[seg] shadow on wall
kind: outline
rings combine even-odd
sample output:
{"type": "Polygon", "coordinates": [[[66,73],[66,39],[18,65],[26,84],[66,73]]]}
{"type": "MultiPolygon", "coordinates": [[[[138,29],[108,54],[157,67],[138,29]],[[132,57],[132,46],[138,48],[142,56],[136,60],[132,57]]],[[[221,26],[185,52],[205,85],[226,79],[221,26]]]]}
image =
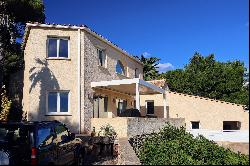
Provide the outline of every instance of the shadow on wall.
{"type": "MultiPolygon", "coordinates": [[[[37,113],[37,115],[35,118],[32,114],[31,117],[32,117],[36,120],[42,120],[44,116],[46,113],[46,95],[47,91],[55,90],[59,90],[60,88],[57,80],[53,72],[49,69],[48,64],[49,63],[45,60],[41,60],[38,58],[35,59],[36,63],[36,67],[32,67],[29,71],[30,75],[29,78],[31,82],[31,84],[29,90],[29,94],[39,94],[39,105],[37,109],[38,110],[32,110],[32,111],[37,113]],[[37,89],[34,88],[38,85],[40,85],[40,93],[34,91],[37,89]]],[[[30,100],[31,103],[31,100],[37,100],[35,99],[36,98],[30,100]]]]}
{"type": "Polygon", "coordinates": [[[78,125],[71,120],[70,117],[60,116],[46,116],[46,100],[47,92],[50,91],[56,90],[60,90],[60,87],[57,79],[53,72],[50,70],[48,62],[46,60],[42,60],[36,57],[35,62],[36,60],[36,65],[29,70],[29,74],[30,74],[29,78],[31,82],[31,84],[29,90],[29,94],[33,94],[34,98],[31,98],[30,102],[29,104],[33,103],[31,100],[39,100],[38,103],[39,101],[38,108],[34,107],[34,110],[32,110],[32,115],[30,112],[28,116],[29,116],[29,120],[32,121],[53,120],[57,120],[61,122],[66,124],[70,129],[71,131],[76,132],[78,128],[78,125]],[[37,94],[39,94],[39,99],[35,98],[37,94]],[[40,87],[40,91],[38,92],[37,91],[40,87]],[[40,86],[39,88],[36,86],[40,86]]]}

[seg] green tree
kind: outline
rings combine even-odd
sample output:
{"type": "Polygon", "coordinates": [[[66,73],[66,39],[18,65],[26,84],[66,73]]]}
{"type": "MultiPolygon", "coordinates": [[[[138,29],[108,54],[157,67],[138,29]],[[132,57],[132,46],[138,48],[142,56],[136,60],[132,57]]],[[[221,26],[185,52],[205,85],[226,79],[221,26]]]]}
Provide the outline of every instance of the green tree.
{"type": "MultiPolygon", "coordinates": [[[[21,44],[16,39],[21,39],[24,33],[26,22],[39,22],[43,23],[45,21],[44,6],[42,0],[0,0],[0,94],[3,81],[6,86],[6,90],[10,89],[9,88],[9,81],[11,74],[19,70],[23,69],[23,53],[21,49],[21,44]]],[[[14,100],[13,99],[10,112],[19,112],[21,109],[21,104],[14,100]]],[[[12,96],[7,97],[12,99],[12,96]]],[[[1,104],[1,97],[0,99],[0,106],[1,104]]],[[[22,95],[17,95],[20,96],[22,95]]]]}
{"type": "Polygon", "coordinates": [[[206,57],[199,54],[200,53],[195,53],[193,57],[190,60],[189,64],[186,65],[183,70],[179,69],[171,71],[164,73],[159,76],[161,78],[165,78],[168,83],[170,90],[175,91],[182,93],[186,93],[215,99],[222,100],[239,104],[249,105],[249,101],[248,96],[249,95],[247,87],[243,87],[244,64],[240,61],[226,62],[220,62],[216,61],[214,55],[212,54],[206,57]]]}
{"type": "Polygon", "coordinates": [[[6,85],[8,86],[8,76],[12,73],[18,70],[23,67],[23,57],[22,52],[20,47],[20,43],[16,42],[16,38],[22,38],[24,32],[25,24],[30,21],[44,22],[45,18],[43,1],[41,0],[0,0],[0,19],[1,17],[0,30],[0,68],[2,68],[0,71],[0,75],[2,75],[6,85]]]}
{"type": "Polygon", "coordinates": [[[156,66],[160,63],[158,63],[160,59],[155,57],[151,57],[147,58],[143,56],[145,55],[141,55],[141,57],[136,56],[134,56],[142,62],[144,66],[143,67],[143,74],[144,80],[148,81],[149,80],[153,80],[157,78],[159,74],[158,67],[156,66]]]}

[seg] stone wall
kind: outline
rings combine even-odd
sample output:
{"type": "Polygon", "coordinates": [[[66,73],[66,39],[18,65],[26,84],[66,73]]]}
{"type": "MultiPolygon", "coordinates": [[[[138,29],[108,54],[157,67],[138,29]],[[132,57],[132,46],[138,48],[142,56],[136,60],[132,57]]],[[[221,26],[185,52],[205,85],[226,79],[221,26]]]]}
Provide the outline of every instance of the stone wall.
{"type": "Polygon", "coordinates": [[[125,117],[118,117],[114,118],[92,118],[91,121],[91,128],[95,127],[97,133],[98,133],[101,126],[109,124],[112,126],[117,133],[119,138],[128,137],[128,138],[136,135],[147,134],[154,132],[156,132],[161,128],[168,122],[174,126],[179,127],[184,126],[185,122],[184,118],[173,118],[169,119],[161,118],[145,118],[125,117]]]}
{"type": "Polygon", "coordinates": [[[161,118],[127,118],[128,122],[128,124],[127,133],[129,138],[134,136],[144,134],[148,134],[154,132],[158,132],[159,130],[160,129],[164,127],[167,122],[168,122],[172,125],[178,127],[184,126],[185,125],[185,121],[184,118],[173,118],[169,119],[161,118]]]}
{"type": "Polygon", "coordinates": [[[93,113],[93,100],[88,96],[93,97],[95,91],[91,87],[91,82],[105,81],[118,80],[126,78],[134,78],[134,72],[137,67],[141,76],[143,75],[143,68],[142,64],[138,63],[137,61],[133,60],[119,51],[113,48],[107,44],[90,34],[86,32],[84,35],[84,68],[85,66],[84,75],[84,128],[85,132],[91,132],[91,120],[93,113]],[[107,66],[103,67],[98,65],[98,61],[97,48],[101,48],[105,50],[104,53],[106,54],[107,62],[107,66]],[[116,66],[118,59],[122,62],[125,68],[126,76],[122,76],[116,73],[116,66]]]}

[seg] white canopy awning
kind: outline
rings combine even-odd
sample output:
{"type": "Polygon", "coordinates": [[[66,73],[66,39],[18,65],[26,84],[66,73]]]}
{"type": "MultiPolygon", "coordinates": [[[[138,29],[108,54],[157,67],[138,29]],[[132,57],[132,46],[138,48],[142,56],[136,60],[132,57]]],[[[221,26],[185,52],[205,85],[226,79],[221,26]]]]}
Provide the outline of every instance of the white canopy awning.
{"type": "Polygon", "coordinates": [[[117,80],[105,81],[95,82],[91,82],[91,87],[95,89],[107,89],[112,91],[126,94],[131,95],[135,95],[136,97],[136,107],[139,111],[140,109],[140,95],[153,94],[163,94],[164,102],[164,117],[166,118],[167,115],[166,110],[166,95],[165,90],[155,85],[145,81],[138,78],[133,78],[135,79],[127,79],[117,80]]]}
{"type": "Polygon", "coordinates": [[[127,79],[117,80],[105,81],[95,82],[91,82],[91,87],[94,88],[103,88],[116,91],[127,94],[132,95],[136,95],[136,84],[140,85],[139,86],[140,95],[141,94],[161,94],[165,93],[164,89],[160,88],[153,84],[147,82],[138,78],[133,78],[135,79],[127,79]]]}

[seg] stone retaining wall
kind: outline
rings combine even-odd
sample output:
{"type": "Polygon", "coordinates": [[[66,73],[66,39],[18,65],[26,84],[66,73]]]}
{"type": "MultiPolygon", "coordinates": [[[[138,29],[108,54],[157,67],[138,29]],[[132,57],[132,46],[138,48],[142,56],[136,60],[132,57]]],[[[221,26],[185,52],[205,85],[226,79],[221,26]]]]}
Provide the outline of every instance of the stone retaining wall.
{"type": "Polygon", "coordinates": [[[183,126],[185,125],[184,118],[173,118],[169,119],[163,118],[128,118],[128,124],[127,133],[129,138],[135,136],[135,135],[148,134],[150,133],[159,131],[159,129],[160,129],[168,122],[174,126],[179,127],[183,126]]]}
{"type": "Polygon", "coordinates": [[[168,122],[174,126],[179,127],[180,127],[185,125],[185,119],[183,118],[172,118],[168,119],[164,118],[147,118],[127,117],[117,117],[115,118],[92,118],[91,121],[91,128],[95,127],[97,133],[98,133],[101,126],[109,124],[112,126],[117,133],[119,138],[128,137],[128,138],[136,135],[147,134],[154,132],[157,132],[160,128],[164,127],[167,122],[168,122]]]}

